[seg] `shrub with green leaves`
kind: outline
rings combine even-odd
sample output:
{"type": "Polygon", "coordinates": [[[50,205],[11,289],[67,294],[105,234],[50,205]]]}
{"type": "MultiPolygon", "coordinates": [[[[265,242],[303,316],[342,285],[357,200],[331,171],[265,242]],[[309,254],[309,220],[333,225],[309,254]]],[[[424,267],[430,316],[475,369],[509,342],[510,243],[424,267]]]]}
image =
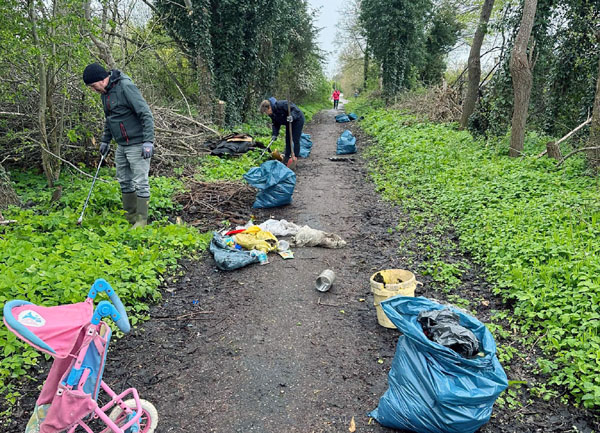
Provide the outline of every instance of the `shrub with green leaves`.
{"type": "MultiPolygon", "coordinates": [[[[555,162],[546,158],[527,157],[512,159],[507,156],[508,142],[505,136],[492,143],[476,142],[468,132],[457,130],[455,125],[429,124],[398,112],[379,109],[360,113],[366,115],[361,124],[365,131],[376,138],[376,143],[365,150],[373,180],[384,196],[397,202],[413,215],[432,213],[452,223],[459,235],[461,248],[471,253],[475,260],[483,264],[498,293],[514,307],[510,319],[533,344],[539,344],[547,357],[538,361],[539,370],[550,375],[550,384],[567,388],[577,402],[581,402],[587,407],[598,407],[600,403],[600,212],[597,180],[583,175],[583,159],[571,158],[559,172],[555,168],[555,162]]],[[[533,156],[543,150],[547,137],[529,134],[525,151],[533,156]]]]}
{"type": "MultiPolygon", "coordinates": [[[[164,216],[176,207],[170,197],[183,186],[179,181],[163,177],[151,178],[151,215],[156,219],[154,223],[142,229],[131,230],[121,211],[120,191],[118,183],[110,178],[105,182],[97,182],[81,227],[76,224],[90,184],[90,180],[64,177],[62,198],[52,203],[49,190],[43,190],[45,180],[30,174],[16,177],[18,190],[24,202],[33,201],[38,205],[30,209],[11,209],[3,213],[7,218],[18,220],[15,224],[0,226],[0,306],[10,299],[21,299],[45,306],[68,304],[83,301],[95,278],[105,278],[122,299],[133,325],[148,315],[149,303],[160,299],[159,286],[166,272],[174,268],[180,258],[205,248],[210,240],[210,234],[201,234],[193,228],[165,223],[164,216]]],[[[16,384],[38,360],[39,353],[18,339],[3,326],[0,330],[0,344],[2,356],[0,363],[0,394],[13,404],[18,395],[16,384]]]]}

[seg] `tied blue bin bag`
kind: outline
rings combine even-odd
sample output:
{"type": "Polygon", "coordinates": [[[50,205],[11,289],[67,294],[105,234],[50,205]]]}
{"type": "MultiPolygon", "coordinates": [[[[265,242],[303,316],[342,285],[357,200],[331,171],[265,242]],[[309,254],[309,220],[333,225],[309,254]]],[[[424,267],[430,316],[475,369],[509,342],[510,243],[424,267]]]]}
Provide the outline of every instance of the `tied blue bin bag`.
{"type": "Polygon", "coordinates": [[[336,154],[349,154],[356,153],[356,139],[349,130],[345,130],[337,141],[337,147],[336,154]]]}
{"type": "Polygon", "coordinates": [[[311,135],[304,133],[301,134],[300,143],[300,151],[298,156],[302,157],[303,158],[307,158],[310,154],[312,147],[313,144],[311,140],[311,135]]]}
{"type": "Polygon", "coordinates": [[[396,296],[381,302],[381,306],[386,315],[403,334],[399,338],[388,381],[389,388],[381,398],[378,407],[369,414],[384,426],[421,433],[473,433],[489,421],[495,400],[508,385],[506,375],[496,356],[496,346],[492,335],[479,320],[450,307],[459,316],[460,324],[473,332],[480,343],[480,351],[483,355],[468,359],[460,356],[452,350],[428,339],[417,319],[419,312],[449,308],[421,297],[396,296]]]}
{"type": "Polygon", "coordinates": [[[269,160],[260,165],[249,170],[243,177],[250,185],[260,190],[256,197],[253,208],[263,208],[276,207],[286,205],[292,202],[292,195],[295,187],[296,179],[296,174],[282,163],[276,160],[269,160]]]}
{"type": "Polygon", "coordinates": [[[344,114],[340,114],[335,116],[335,119],[337,123],[344,123],[349,122],[351,121],[348,115],[344,114]]]}

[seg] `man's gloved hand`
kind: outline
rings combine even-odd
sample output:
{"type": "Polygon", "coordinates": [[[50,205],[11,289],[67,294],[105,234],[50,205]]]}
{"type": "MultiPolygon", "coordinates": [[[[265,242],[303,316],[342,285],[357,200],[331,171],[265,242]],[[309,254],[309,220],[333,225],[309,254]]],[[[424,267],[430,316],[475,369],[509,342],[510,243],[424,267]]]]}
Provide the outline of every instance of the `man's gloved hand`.
{"type": "Polygon", "coordinates": [[[105,156],[109,153],[110,149],[110,144],[106,142],[101,142],[99,147],[99,151],[101,155],[105,156]]]}
{"type": "Polygon", "coordinates": [[[153,156],[154,152],[154,147],[152,142],[144,142],[142,145],[142,157],[145,159],[151,158],[153,156]]]}
{"type": "Polygon", "coordinates": [[[293,121],[293,116],[290,115],[289,117],[288,115],[286,119],[288,123],[292,123],[293,121]]]}
{"type": "Polygon", "coordinates": [[[271,142],[272,142],[276,141],[278,137],[274,135],[274,136],[271,137],[271,142]]]}

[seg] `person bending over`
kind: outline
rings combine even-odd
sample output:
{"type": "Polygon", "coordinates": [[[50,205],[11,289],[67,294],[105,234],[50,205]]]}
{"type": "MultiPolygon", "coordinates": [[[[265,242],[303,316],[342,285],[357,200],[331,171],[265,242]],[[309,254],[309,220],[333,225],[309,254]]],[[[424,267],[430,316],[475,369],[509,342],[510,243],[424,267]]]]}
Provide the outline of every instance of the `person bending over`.
{"type": "Polygon", "coordinates": [[[289,116],[288,113],[288,100],[276,100],[273,96],[267,100],[263,100],[260,106],[261,113],[268,115],[272,121],[272,139],[276,140],[279,134],[281,125],[286,125],[286,143],[283,163],[289,167],[294,166],[300,151],[300,139],[305,120],[304,113],[294,104],[289,101],[289,116]],[[291,143],[293,143],[293,149],[294,157],[291,156],[291,143]]]}

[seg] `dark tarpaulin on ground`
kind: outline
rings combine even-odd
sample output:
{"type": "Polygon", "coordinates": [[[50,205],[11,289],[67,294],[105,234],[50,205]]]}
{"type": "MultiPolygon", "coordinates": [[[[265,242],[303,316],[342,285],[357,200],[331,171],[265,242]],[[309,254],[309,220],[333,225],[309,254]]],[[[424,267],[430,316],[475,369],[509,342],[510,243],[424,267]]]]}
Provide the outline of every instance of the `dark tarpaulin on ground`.
{"type": "Polygon", "coordinates": [[[213,140],[205,142],[205,146],[211,150],[211,154],[216,156],[233,155],[239,155],[254,149],[259,148],[264,149],[265,145],[261,142],[255,140],[251,135],[243,133],[234,133],[221,138],[217,140],[213,140]]]}

